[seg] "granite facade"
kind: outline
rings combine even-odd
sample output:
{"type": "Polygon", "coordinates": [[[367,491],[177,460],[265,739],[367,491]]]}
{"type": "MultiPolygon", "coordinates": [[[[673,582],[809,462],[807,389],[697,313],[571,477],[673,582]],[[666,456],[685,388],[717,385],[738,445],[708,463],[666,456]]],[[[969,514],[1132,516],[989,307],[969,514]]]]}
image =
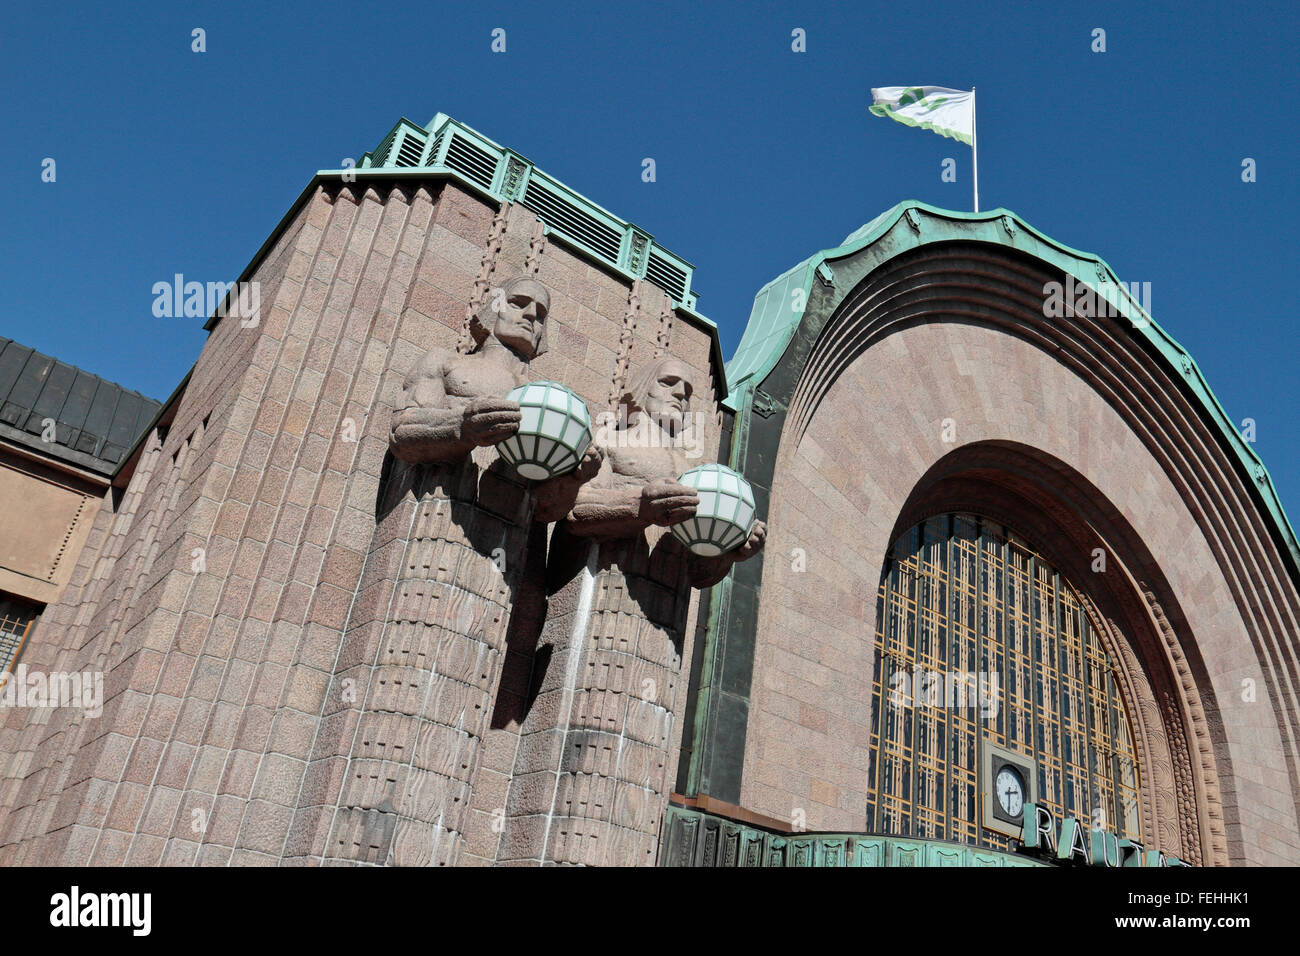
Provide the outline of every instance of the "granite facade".
{"type": "MultiPolygon", "coordinates": [[[[392,405],[405,372],[430,347],[454,347],[465,325],[467,304],[504,276],[528,267],[551,293],[550,349],[530,370],[577,390],[595,411],[607,406],[618,356],[634,371],[665,346],[696,375],[695,408],[706,411],[705,445],[717,449],[718,433],[711,330],[674,314],[668,297],[647,282],[634,283],[542,234],[536,216],[519,205],[499,207],[448,181],[375,185],[324,183],[304,199],[249,276],[261,284],[261,316],[255,325],[232,316],[217,322],[184,390],[144,442],[128,484],[104,498],[63,598],[46,610],[23,660],[32,668],[103,671],[106,703],[99,718],[69,708],[9,712],[4,727],[9,753],[0,784],[0,859],[9,864],[263,864],[496,862],[510,783],[533,678],[532,656],[546,601],[513,568],[473,590],[472,604],[408,614],[451,633],[474,633],[484,614],[497,620],[492,682],[466,697],[481,661],[463,660],[462,699],[411,694],[435,636],[413,637],[389,608],[439,586],[473,529],[419,527],[437,520],[437,495],[418,481],[396,491],[386,437],[392,405]],[[455,841],[440,840],[423,816],[431,806],[456,807],[455,841]],[[419,550],[420,535],[439,544],[419,550]],[[468,739],[476,757],[461,760],[468,739]]],[[[513,553],[544,559],[545,537],[521,521],[513,553]]],[[[680,702],[665,722],[664,760],[679,737],[680,702]]],[[[508,487],[486,495],[498,505],[508,487]]]]}

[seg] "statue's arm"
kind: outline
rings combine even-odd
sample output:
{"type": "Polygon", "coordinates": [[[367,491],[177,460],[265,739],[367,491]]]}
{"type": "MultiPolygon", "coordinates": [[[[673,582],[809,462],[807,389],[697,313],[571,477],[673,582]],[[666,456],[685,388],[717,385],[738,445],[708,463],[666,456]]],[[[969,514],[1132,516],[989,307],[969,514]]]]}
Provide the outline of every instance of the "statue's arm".
{"type": "MultiPolygon", "coordinates": [[[[639,495],[639,489],[619,489],[614,487],[613,467],[607,455],[592,442],[578,469],[571,473],[541,483],[534,490],[534,520],[545,522],[565,520],[571,532],[584,536],[617,536],[611,533],[627,526],[637,513],[634,499],[639,495]]],[[[629,535],[640,529],[626,530],[629,535]]]]}
{"type": "Polygon", "coordinates": [[[595,478],[590,482],[575,489],[572,504],[567,513],[568,529],[576,535],[594,537],[631,537],[641,532],[649,523],[640,520],[640,487],[615,484],[612,463],[605,457],[595,478]]]}
{"type": "Polygon", "coordinates": [[[612,468],[606,459],[597,478],[579,489],[568,515],[569,530],[576,535],[609,538],[626,538],[638,535],[651,525],[669,526],[686,520],[694,514],[698,504],[698,494],[694,489],[682,485],[672,479],[662,478],[643,483],[625,481],[616,483],[612,468]]]}
{"type": "Polygon", "coordinates": [[[393,415],[390,436],[390,449],[395,457],[410,462],[453,461],[464,457],[475,445],[462,436],[464,407],[449,402],[444,385],[447,364],[453,355],[442,348],[426,352],[407,374],[393,415]]]}

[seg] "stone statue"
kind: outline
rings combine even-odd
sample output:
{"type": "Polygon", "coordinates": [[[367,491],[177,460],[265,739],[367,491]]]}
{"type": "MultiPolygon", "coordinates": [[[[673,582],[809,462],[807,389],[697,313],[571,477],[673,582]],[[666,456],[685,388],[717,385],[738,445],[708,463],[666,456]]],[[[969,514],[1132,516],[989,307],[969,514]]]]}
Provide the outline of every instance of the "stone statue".
{"type": "MultiPolygon", "coordinates": [[[[700,501],[697,492],[676,479],[691,466],[680,443],[693,390],[690,368],[676,358],[664,357],[642,369],[622,396],[618,425],[593,441],[602,461],[593,479],[582,472],[552,480],[538,488],[538,520],[564,520],[567,533],[588,538],[619,539],[636,537],[652,525],[668,527],[693,517],[700,501]]],[[[733,563],[752,557],[764,544],[766,530],[762,522],[756,522],[746,543],[733,551],[710,559],[692,555],[692,585],[705,588],[723,577],[733,563]]]]}
{"type": "Polygon", "coordinates": [[[389,446],[392,456],[415,467],[396,470],[375,535],[401,547],[394,588],[373,649],[364,651],[371,666],[359,731],[345,747],[350,762],[331,845],[341,858],[411,865],[455,865],[470,831],[469,806],[488,724],[498,693],[515,610],[530,563],[545,559],[545,535],[538,549],[530,483],[500,461],[492,446],[517,432],[522,417],[518,405],[504,396],[530,379],[528,362],[544,352],[550,296],[546,288],[529,276],[517,276],[495,291],[471,319],[473,349],[467,354],[436,348],[422,356],[406,376],[392,417],[389,446]],[[374,753],[392,753],[427,739],[439,740],[438,758],[408,769],[401,783],[356,769],[369,766],[374,753]],[[415,700],[396,705],[390,696],[396,688],[416,686],[426,689],[415,700]]]}
{"type": "Polygon", "coordinates": [[[622,395],[617,423],[602,422],[591,445],[599,450],[594,478],[569,474],[540,484],[534,492],[535,520],[556,521],[547,550],[547,613],[534,655],[538,704],[522,720],[501,846],[510,848],[510,860],[604,865],[631,860],[653,865],[661,820],[668,799],[674,721],[679,718],[687,685],[682,667],[691,650],[687,627],[694,588],[710,587],[726,575],[735,562],[755,555],[763,545],[766,528],[758,522],[741,548],[715,557],[696,557],[664,529],[693,517],[700,503],[697,492],[676,480],[688,468],[686,424],[693,390],[691,369],[668,356],[642,369],[622,395]],[[550,807],[555,820],[542,829],[532,824],[532,806],[550,807]],[[636,681],[610,679],[617,673],[636,674],[636,681]]]}
{"type": "Polygon", "coordinates": [[[466,356],[440,348],[432,349],[419,360],[406,376],[392,421],[389,447],[394,457],[413,463],[453,463],[463,460],[475,447],[495,445],[517,432],[521,418],[518,404],[505,398],[510,390],[528,381],[527,364],[546,350],[545,324],[550,305],[549,291],[533,278],[521,275],[510,279],[474,318],[473,335],[480,344],[466,356]]]}

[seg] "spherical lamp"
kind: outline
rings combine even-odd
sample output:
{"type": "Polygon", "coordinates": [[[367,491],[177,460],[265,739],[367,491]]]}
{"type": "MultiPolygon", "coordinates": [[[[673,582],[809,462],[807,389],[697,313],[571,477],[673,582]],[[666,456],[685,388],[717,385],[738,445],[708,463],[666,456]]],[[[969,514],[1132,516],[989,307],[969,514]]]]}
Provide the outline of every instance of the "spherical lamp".
{"type": "Polygon", "coordinates": [[[515,467],[519,474],[528,479],[543,480],[567,473],[577,467],[592,439],[589,413],[582,399],[568,388],[556,382],[542,380],[528,383],[511,391],[506,398],[520,404],[521,420],[518,432],[495,446],[502,458],[515,467]]]}
{"type": "Polygon", "coordinates": [[[671,527],[672,533],[696,555],[712,557],[737,548],[747,540],[755,519],[755,499],[751,485],[741,474],[721,464],[707,464],[689,470],[679,478],[680,483],[696,489],[700,500],[695,516],[671,527]]]}

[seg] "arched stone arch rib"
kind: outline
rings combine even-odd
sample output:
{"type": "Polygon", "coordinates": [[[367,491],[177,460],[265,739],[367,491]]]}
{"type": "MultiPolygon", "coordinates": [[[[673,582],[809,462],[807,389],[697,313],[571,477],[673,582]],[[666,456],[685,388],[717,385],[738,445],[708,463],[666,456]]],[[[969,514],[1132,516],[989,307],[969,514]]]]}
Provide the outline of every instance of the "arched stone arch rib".
{"type": "MultiPolygon", "coordinates": [[[[1171,760],[1177,823],[1162,834],[1213,862],[1300,857],[1298,748],[1300,669],[1293,640],[1300,620],[1295,541],[1265,478],[1258,481],[1190,360],[1171,358],[1172,339],[1134,330],[1127,318],[1044,315],[1044,283],[1073,274],[1105,274],[1105,268],[1025,230],[997,230],[997,219],[952,223],[918,207],[876,230],[874,240],[825,253],[814,278],[814,259],[805,263],[807,306],[766,360],[744,355],[729,404],[737,410],[733,462],[755,485],[761,513],[793,506],[782,498],[781,475],[802,457],[834,455],[857,443],[848,431],[881,427],[878,405],[900,403],[881,393],[871,377],[930,396],[961,392],[965,405],[952,405],[961,421],[956,446],[939,447],[939,421],[922,420],[929,410],[902,409],[897,439],[928,463],[971,441],[1015,440],[1015,414],[981,421],[988,392],[1032,370],[1048,396],[1022,396],[1025,431],[1052,437],[1066,459],[1076,448],[1082,473],[1125,492],[1116,500],[1072,493],[1073,507],[1092,502],[1091,526],[1116,528],[1106,546],[1127,570],[1120,620],[1145,619],[1135,652],[1164,716],[1147,734],[1146,746],[1155,747],[1162,733],[1187,756],[1171,760]],[[1268,719],[1245,718],[1233,687],[1245,676],[1258,678],[1268,719]],[[845,440],[828,452],[808,430],[833,413],[845,440]],[[1180,562],[1174,535],[1194,535],[1204,566],[1167,568],[1180,562]],[[1265,799],[1250,805],[1236,784],[1235,772],[1267,778],[1265,799]],[[858,391],[829,397],[848,377],[858,391]],[[887,364],[907,362],[907,377],[887,364]],[[1165,497],[1143,503],[1144,490],[1165,497]]],[[[713,677],[731,693],[713,696],[699,719],[699,744],[688,790],[739,803],[742,789],[775,800],[770,782],[759,785],[748,763],[770,761],[753,733],[742,754],[722,740],[723,728],[750,727],[761,708],[762,644],[779,614],[781,562],[749,563],[720,595],[710,656],[724,672],[713,677]]],[[[872,523],[905,499],[910,488],[892,496],[854,494],[852,508],[872,523]]],[[[870,462],[843,459],[827,466],[857,472],[865,489],[880,490],[870,462]]],[[[1154,809],[1169,802],[1167,794],[1146,793],[1154,809]]],[[[868,559],[878,567],[888,541],[868,559]]],[[[1065,479],[1058,469],[1046,485],[1065,479]]]]}

